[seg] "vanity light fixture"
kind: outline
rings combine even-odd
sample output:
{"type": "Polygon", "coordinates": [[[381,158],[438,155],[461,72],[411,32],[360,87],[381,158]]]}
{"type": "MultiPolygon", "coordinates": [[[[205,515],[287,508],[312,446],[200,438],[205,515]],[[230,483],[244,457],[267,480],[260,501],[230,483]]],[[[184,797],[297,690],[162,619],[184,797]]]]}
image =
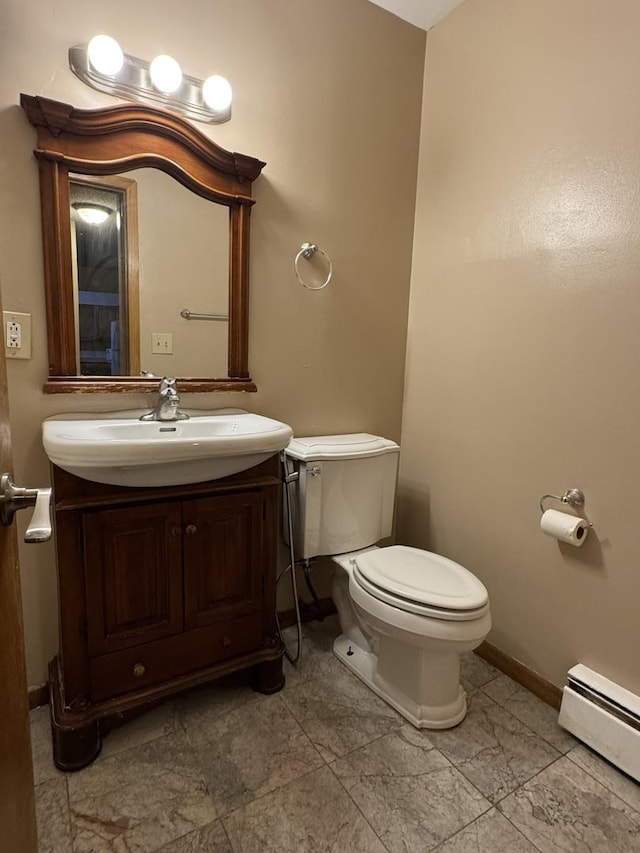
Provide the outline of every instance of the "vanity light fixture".
{"type": "Polygon", "coordinates": [[[97,90],[113,95],[133,98],[171,109],[190,119],[211,123],[223,123],[231,118],[232,90],[227,80],[219,75],[212,75],[204,81],[184,74],[176,60],[165,54],[157,56],[151,63],[124,53],[116,40],[104,33],[92,38],[87,45],[75,45],[69,49],[69,64],[71,69],[81,80],[97,90]]]}

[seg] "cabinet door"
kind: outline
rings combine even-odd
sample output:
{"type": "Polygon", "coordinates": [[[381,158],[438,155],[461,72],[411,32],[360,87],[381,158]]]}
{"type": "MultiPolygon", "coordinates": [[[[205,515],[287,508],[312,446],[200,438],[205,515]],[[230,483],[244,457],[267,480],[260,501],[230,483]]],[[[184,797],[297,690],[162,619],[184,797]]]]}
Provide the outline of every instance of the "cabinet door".
{"type": "Polygon", "coordinates": [[[264,520],[264,499],[261,491],[249,491],[241,493],[186,501],[184,507],[185,628],[192,629],[235,616],[244,615],[260,610],[262,598],[262,572],[261,556],[263,552],[264,520]]]}
{"type": "Polygon", "coordinates": [[[170,502],[86,513],[83,518],[89,655],[94,656],[158,639],[182,631],[183,623],[181,502],[170,502]]]}

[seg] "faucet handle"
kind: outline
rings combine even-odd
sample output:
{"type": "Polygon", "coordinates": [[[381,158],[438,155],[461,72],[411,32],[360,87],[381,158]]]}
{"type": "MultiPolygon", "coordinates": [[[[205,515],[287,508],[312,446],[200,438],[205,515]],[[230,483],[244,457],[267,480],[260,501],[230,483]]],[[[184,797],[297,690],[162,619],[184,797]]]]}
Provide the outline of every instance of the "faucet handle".
{"type": "Polygon", "coordinates": [[[172,377],[163,377],[160,384],[159,392],[159,396],[166,399],[179,402],[179,395],[177,387],[176,379],[172,377]]]}

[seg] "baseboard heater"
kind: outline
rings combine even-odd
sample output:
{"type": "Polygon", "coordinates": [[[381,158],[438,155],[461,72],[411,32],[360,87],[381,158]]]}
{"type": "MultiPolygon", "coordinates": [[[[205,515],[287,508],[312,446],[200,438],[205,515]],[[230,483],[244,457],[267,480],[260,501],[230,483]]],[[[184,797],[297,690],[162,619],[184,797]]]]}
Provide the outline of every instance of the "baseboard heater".
{"type": "Polygon", "coordinates": [[[578,664],[568,671],[567,684],[563,690],[559,721],[562,726],[613,764],[640,783],[640,697],[623,688],[582,664],[578,664]]]}

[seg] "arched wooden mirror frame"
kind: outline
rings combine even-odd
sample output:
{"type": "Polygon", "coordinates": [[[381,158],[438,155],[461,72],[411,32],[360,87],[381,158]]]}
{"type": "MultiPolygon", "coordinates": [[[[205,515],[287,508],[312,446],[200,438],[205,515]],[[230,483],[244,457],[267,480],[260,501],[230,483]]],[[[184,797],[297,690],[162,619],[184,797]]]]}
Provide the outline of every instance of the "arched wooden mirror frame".
{"type": "Polygon", "coordinates": [[[231,391],[256,391],[248,370],[249,238],[250,211],[254,201],[251,196],[251,185],[266,164],[256,158],[229,152],[217,145],[182,118],[159,109],[137,104],[125,104],[93,110],[81,110],[55,100],[21,94],[21,106],[37,131],[38,145],[33,154],[39,160],[49,359],[49,377],[43,388],[45,393],[78,392],[136,392],[156,390],[158,378],[79,376],[76,363],[69,184],[69,173],[106,176],[144,167],[156,168],[171,176],[191,191],[211,201],[229,207],[229,295],[228,376],[221,378],[178,377],[178,389],[187,392],[231,391]]]}

